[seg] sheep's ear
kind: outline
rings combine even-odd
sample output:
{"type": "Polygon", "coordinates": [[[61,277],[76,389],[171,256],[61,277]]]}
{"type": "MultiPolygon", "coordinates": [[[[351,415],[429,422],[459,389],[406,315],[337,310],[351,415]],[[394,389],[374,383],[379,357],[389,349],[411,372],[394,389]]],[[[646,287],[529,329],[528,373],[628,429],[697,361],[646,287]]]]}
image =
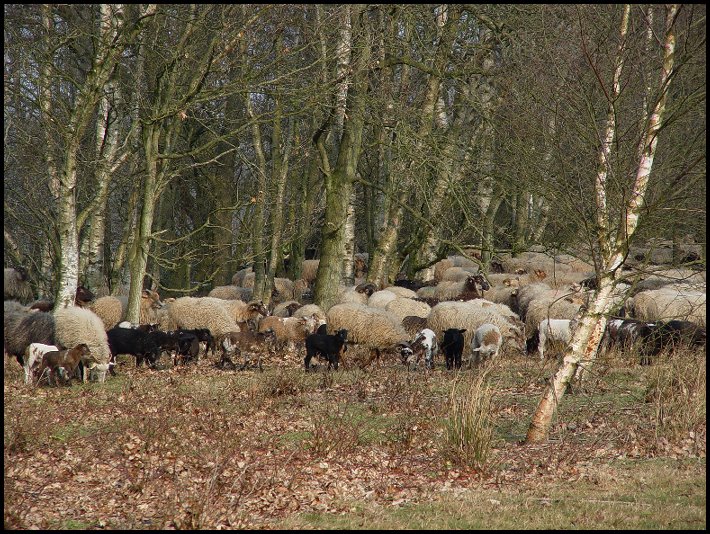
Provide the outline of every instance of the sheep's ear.
{"type": "Polygon", "coordinates": [[[460,334],[461,333],[464,333],[468,330],[464,329],[459,329],[460,334]]]}

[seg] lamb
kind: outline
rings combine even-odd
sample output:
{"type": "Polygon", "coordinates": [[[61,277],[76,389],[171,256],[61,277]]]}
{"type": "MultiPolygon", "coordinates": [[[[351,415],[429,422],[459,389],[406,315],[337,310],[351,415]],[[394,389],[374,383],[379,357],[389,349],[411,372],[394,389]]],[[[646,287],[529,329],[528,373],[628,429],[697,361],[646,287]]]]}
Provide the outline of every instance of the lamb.
{"type": "Polygon", "coordinates": [[[536,299],[529,304],[525,320],[526,330],[528,338],[533,337],[536,333],[540,322],[544,319],[573,319],[578,316],[582,307],[583,303],[573,295],[569,295],[563,298],[548,296],[536,299]]]}
{"type": "Polygon", "coordinates": [[[311,286],[316,279],[316,278],[320,260],[304,260],[302,265],[301,278],[307,281],[311,286]]]}
{"type": "Polygon", "coordinates": [[[32,288],[27,278],[27,270],[23,267],[19,266],[15,268],[4,268],[4,300],[17,300],[24,304],[32,301],[34,297],[32,288]]]}
{"type": "Polygon", "coordinates": [[[23,363],[25,378],[25,384],[29,384],[33,375],[36,375],[36,372],[42,362],[43,357],[46,353],[54,351],[59,351],[59,348],[54,345],[50,345],[39,343],[31,343],[27,348],[25,352],[24,363],[23,363]]]}
{"type": "Polygon", "coordinates": [[[345,329],[338,329],[334,335],[329,335],[311,334],[306,339],[306,356],[304,359],[305,370],[309,371],[311,358],[317,355],[327,360],[329,370],[332,366],[337,371],[339,360],[347,349],[347,343],[348,331],[345,329]]]}
{"type": "Polygon", "coordinates": [[[447,371],[448,370],[461,367],[461,362],[464,345],[464,338],[463,333],[465,333],[467,329],[450,328],[443,331],[443,340],[441,346],[441,350],[445,353],[447,371]]]}
{"type": "Polygon", "coordinates": [[[92,357],[97,364],[109,364],[111,357],[107,336],[100,318],[88,308],[70,307],[58,310],[54,313],[57,345],[61,348],[74,347],[79,344],[84,343],[89,347],[92,357]]]}
{"type": "Polygon", "coordinates": [[[168,313],[169,323],[177,328],[189,329],[202,328],[207,328],[213,336],[219,337],[231,332],[238,332],[239,328],[236,323],[235,316],[230,314],[223,303],[236,302],[240,301],[229,301],[208,297],[197,298],[193,297],[180,297],[168,305],[168,313]]]}
{"type": "Polygon", "coordinates": [[[423,357],[427,369],[433,369],[435,357],[439,351],[436,335],[431,329],[425,328],[416,334],[411,343],[403,344],[400,353],[404,363],[409,365],[410,370],[415,370],[423,357]]]}
{"type": "Polygon", "coordinates": [[[497,357],[502,344],[502,337],[500,329],[496,325],[489,323],[484,323],[476,329],[471,345],[471,349],[473,356],[469,362],[477,366],[489,359],[493,359],[497,357]]]}
{"type": "Polygon", "coordinates": [[[225,335],[217,341],[222,350],[222,355],[218,366],[224,369],[236,367],[232,361],[231,355],[235,353],[244,353],[244,363],[239,370],[245,369],[248,364],[250,355],[256,354],[259,368],[262,371],[261,357],[261,353],[266,350],[273,354],[275,338],[273,331],[270,330],[257,333],[248,331],[234,332],[225,335]]]}
{"type": "Polygon", "coordinates": [[[538,328],[539,336],[538,349],[540,356],[540,360],[544,360],[544,351],[547,341],[554,342],[566,345],[570,344],[572,337],[572,333],[576,325],[577,320],[561,319],[549,319],[545,318],[540,322],[538,328]]]}
{"type": "Polygon", "coordinates": [[[85,362],[85,366],[94,361],[91,357],[91,352],[88,346],[82,343],[71,349],[58,351],[50,351],[44,354],[39,372],[38,372],[40,380],[48,368],[49,370],[49,384],[51,385],[53,377],[56,385],[57,383],[56,376],[62,367],[65,371],[68,382],[75,373],[80,362],[85,362]]]}

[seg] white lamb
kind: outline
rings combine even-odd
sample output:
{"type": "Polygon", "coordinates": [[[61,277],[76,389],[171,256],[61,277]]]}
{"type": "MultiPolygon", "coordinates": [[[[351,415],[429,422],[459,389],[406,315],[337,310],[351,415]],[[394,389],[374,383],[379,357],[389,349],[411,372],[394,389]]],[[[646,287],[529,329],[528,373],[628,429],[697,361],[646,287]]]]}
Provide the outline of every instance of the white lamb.
{"type": "Polygon", "coordinates": [[[539,324],[538,330],[539,334],[539,341],[538,348],[540,355],[540,360],[544,359],[544,349],[547,340],[564,344],[569,344],[572,337],[572,331],[576,324],[576,320],[560,319],[543,319],[539,324]]]}
{"type": "Polygon", "coordinates": [[[471,349],[473,354],[471,360],[472,364],[478,365],[490,358],[496,358],[500,349],[502,341],[502,336],[499,327],[490,323],[484,323],[476,329],[474,336],[471,343],[471,349]]]}

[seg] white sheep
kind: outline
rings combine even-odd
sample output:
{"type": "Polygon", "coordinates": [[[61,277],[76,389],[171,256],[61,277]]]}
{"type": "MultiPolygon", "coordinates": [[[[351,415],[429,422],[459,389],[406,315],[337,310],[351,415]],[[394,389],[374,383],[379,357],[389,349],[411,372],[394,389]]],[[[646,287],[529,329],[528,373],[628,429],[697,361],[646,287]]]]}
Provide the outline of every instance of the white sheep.
{"type": "Polygon", "coordinates": [[[4,268],[4,300],[17,300],[24,304],[32,301],[34,297],[32,289],[27,279],[27,271],[22,267],[16,268],[4,268]]]}
{"type": "Polygon", "coordinates": [[[367,301],[367,306],[385,309],[388,303],[396,299],[398,294],[388,289],[377,291],[372,294],[367,301]]]}
{"type": "Polygon", "coordinates": [[[246,288],[233,285],[229,285],[227,286],[217,286],[210,291],[207,296],[217,298],[228,300],[239,300],[246,301],[251,300],[253,289],[251,288],[246,288]]]}
{"type": "Polygon", "coordinates": [[[395,286],[389,286],[383,289],[389,291],[393,293],[399,297],[408,298],[412,299],[417,298],[417,293],[414,291],[405,287],[395,286]]]}
{"type": "Polygon", "coordinates": [[[108,364],[111,356],[106,332],[102,321],[95,313],[86,308],[70,307],[58,309],[54,314],[55,318],[55,339],[58,346],[66,348],[71,348],[83,343],[87,345],[91,354],[91,361],[100,364],[108,364]]]}
{"type": "Polygon", "coordinates": [[[476,329],[471,344],[472,357],[469,361],[477,366],[489,359],[494,359],[497,357],[502,344],[502,335],[500,329],[494,324],[488,323],[484,323],[476,329]]]}
{"type": "Polygon", "coordinates": [[[193,297],[181,297],[168,304],[168,314],[170,323],[177,328],[191,329],[202,328],[207,328],[215,338],[231,332],[240,332],[233,315],[229,313],[224,304],[238,301],[227,301],[210,297],[197,298],[193,297]]]}
{"type": "Polygon", "coordinates": [[[539,339],[538,350],[540,354],[540,359],[544,360],[544,350],[547,341],[560,343],[565,345],[569,344],[572,338],[572,332],[576,324],[576,320],[562,319],[544,319],[538,324],[539,339]]]}
{"type": "Polygon", "coordinates": [[[409,365],[410,370],[414,370],[418,367],[419,361],[423,358],[427,369],[433,369],[435,356],[439,353],[439,348],[436,334],[430,329],[426,328],[418,332],[410,344],[403,345],[401,352],[404,362],[409,365]]]}
{"type": "Polygon", "coordinates": [[[104,329],[107,331],[117,325],[125,316],[125,305],[119,297],[111,296],[99,297],[88,306],[101,320],[104,325],[104,329]]]}
{"type": "Polygon", "coordinates": [[[407,341],[409,337],[398,318],[391,313],[381,309],[355,303],[343,303],[331,307],[327,313],[327,322],[329,330],[334,332],[341,329],[347,330],[349,342],[360,344],[372,348],[380,349],[392,347],[398,343],[407,341]]]}
{"type": "Polygon", "coordinates": [[[395,315],[402,321],[405,317],[410,316],[427,317],[431,311],[431,307],[424,302],[414,300],[410,298],[397,298],[387,303],[385,310],[395,315]]]}
{"type": "Polygon", "coordinates": [[[683,320],[692,322],[701,327],[706,328],[706,293],[681,286],[666,286],[660,289],[640,292],[633,297],[634,316],[638,319],[649,322],[664,320],[683,320]]]}
{"type": "Polygon", "coordinates": [[[270,316],[262,318],[259,322],[258,327],[258,333],[264,333],[270,331],[274,333],[277,340],[282,343],[287,343],[291,346],[297,343],[303,343],[308,335],[313,334],[317,328],[318,324],[318,318],[314,315],[307,317],[280,317],[270,316]]]}

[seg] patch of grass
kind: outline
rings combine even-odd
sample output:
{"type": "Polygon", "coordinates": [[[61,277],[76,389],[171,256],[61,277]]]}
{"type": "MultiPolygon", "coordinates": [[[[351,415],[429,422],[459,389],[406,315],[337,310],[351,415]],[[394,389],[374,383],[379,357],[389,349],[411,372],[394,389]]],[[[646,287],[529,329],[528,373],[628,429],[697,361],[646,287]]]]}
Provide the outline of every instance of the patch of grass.
{"type": "Polygon", "coordinates": [[[612,463],[592,476],[572,483],[547,483],[538,488],[504,487],[500,490],[474,486],[457,494],[445,493],[430,501],[385,507],[368,502],[353,504],[349,514],[307,513],[286,519],[275,527],[291,529],[458,529],[609,529],[704,529],[706,524],[705,501],[705,459],[680,462],[683,468],[679,477],[677,465],[657,460],[612,463]]]}

